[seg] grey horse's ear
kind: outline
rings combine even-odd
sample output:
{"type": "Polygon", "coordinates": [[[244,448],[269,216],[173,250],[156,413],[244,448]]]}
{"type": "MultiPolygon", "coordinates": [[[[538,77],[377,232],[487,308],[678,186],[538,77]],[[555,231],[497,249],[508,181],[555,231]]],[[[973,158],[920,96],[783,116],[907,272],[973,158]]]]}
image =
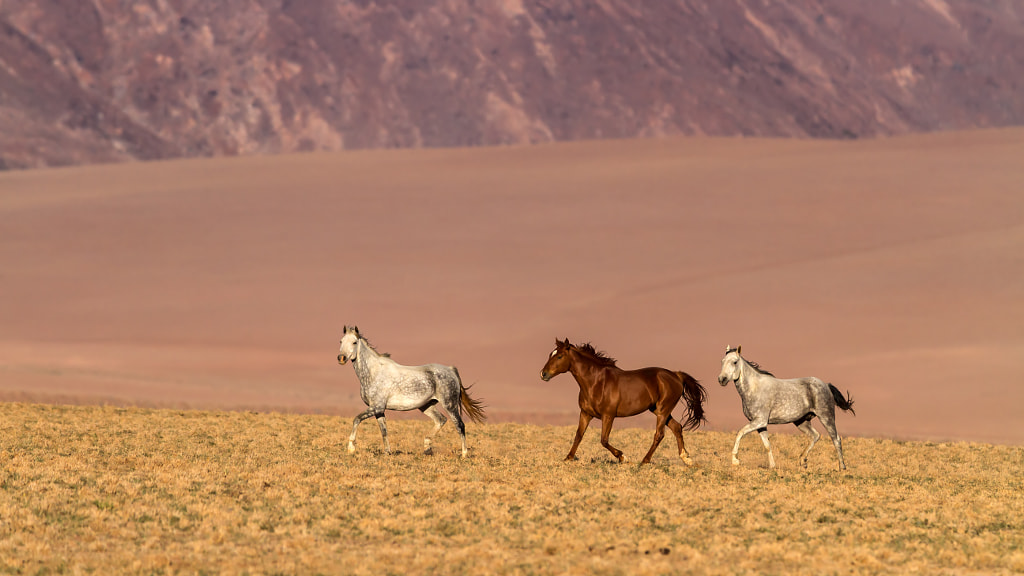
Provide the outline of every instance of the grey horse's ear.
{"type": "Polygon", "coordinates": [[[741,346],[737,346],[736,350],[737,354],[741,354],[741,346]]]}
{"type": "Polygon", "coordinates": [[[353,330],[356,335],[360,335],[360,332],[358,326],[353,326],[353,330]]]}
{"type": "Polygon", "coordinates": [[[732,349],[731,345],[727,345],[727,350],[726,348],[727,353],[731,352],[732,350],[732,349]]]}

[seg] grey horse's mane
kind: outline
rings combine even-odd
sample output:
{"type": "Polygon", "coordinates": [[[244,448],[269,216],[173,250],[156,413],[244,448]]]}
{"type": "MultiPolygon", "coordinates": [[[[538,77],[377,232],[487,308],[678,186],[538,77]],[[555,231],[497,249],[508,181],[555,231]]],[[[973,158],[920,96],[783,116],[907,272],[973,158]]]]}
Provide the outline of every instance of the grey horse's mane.
{"type": "Polygon", "coordinates": [[[377,349],[357,328],[353,328],[358,340],[362,340],[371,350],[381,357],[389,358],[392,356],[388,353],[383,353],[377,350],[377,349]]]}
{"type": "MultiPolygon", "coordinates": [[[[776,377],[773,373],[762,368],[758,363],[745,358],[742,359],[759,373],[765,375],[776,377]]],[[[727,350],[726,354],[733,352],[739,353],[739,348],[731,348],[727,350]]]]}

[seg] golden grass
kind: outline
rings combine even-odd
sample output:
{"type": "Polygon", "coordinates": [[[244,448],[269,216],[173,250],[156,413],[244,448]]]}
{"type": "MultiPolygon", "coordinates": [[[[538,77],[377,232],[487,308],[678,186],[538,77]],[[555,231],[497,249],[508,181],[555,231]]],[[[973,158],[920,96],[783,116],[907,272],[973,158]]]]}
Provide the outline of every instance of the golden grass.
{"type": "MultiPolygon", "coordinates": [[[[471,457],[459,460],[457,439],[450,424],[434,443],[436,456],[420,455],[427,419],[392,421],[390,429],[395,455],[382,455],[380,435],[372,421],[363,424],[356,454],[344,451],[351,419],[322,416],[3,404],[0,435],[0,573],[237,573],[264,574],[367,573],[624,574],[705,573],[721,574],[990,573],[1024,571],[1024,448],[963,443],[938,444],[855,438],[845,440],[848,472],[839,473],[830,443],[816,447],[806,471],[796,465],[803,437],[773,433],[779,468],[769,472],[759,439],[749,436],[742,445],[740,468],[728,463],[733,434],[699,432],[686,435],[696,468],[680,463],[668,438],[650,466],[617,465],[598,443],[599,429],[589,431],[578,462],[562,463],[573,429],[510,424],[469,426],[471,457]]],[[[620,428],[611,437],[634,462],[644,454],[652,431],[620,428]]]]}

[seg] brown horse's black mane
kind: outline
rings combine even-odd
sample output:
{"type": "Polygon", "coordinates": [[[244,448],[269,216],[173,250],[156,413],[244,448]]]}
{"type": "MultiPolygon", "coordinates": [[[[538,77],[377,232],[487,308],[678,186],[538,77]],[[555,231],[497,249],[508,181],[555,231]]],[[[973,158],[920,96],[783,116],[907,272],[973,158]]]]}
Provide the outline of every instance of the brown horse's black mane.
{"type": "Polygon", "coordinates": [[[613,358],[602,352],[597,351],[590,343],[586,343],[575,347],[578,351],[590,357],[594,363],[605,366],[616,366],[616,360],[613,358]]]}

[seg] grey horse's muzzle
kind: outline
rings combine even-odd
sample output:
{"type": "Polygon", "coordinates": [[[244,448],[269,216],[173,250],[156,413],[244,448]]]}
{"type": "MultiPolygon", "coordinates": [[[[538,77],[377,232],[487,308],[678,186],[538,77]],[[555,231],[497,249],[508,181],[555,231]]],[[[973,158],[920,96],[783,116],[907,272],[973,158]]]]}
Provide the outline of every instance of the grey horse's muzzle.
{"type": "Polygon", "coordinates": [[[726,386],[730,381],[730,379],[724,376],[720,376],[718,380],[721,386],[726,386]]]}
{"type": "Polygon", "coordinates": [[[340,365],[345,365],[348,359],[342,354],[339,354],[337,358],[340,365]]]}

